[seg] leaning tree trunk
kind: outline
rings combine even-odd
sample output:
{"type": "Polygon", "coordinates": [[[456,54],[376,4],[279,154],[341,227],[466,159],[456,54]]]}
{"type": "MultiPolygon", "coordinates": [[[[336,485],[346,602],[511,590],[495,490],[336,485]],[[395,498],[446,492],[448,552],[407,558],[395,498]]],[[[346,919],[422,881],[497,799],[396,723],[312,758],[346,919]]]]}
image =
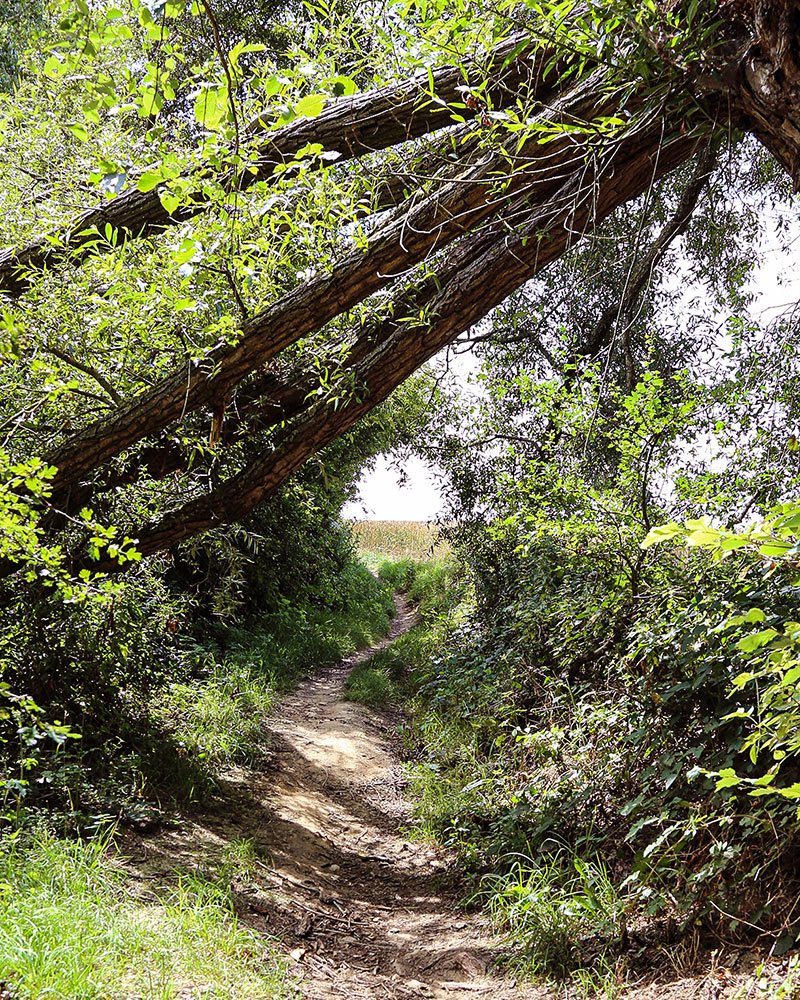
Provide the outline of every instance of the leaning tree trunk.
{"type": "MultiPolygon", "coordinates": [[[[370,236],[366,249],[345,254],[329,273],[310,280],[247,320],[237,343],[212,350],[197,367],[177,371],[63,441],[45,460],[59,468],[54,483],[54,504],[67,511],[91,497],[94,484],[132,482],[150,465],[152,476],[181,465],[173,448],[159,454],[158,437],[192,412],[213,414],[218,441],[236,439],[239,422],[254,413],[263,421],[275,407],[282,413],[262,452],[208,494],[191,499],[146,525],[126,526],[143,554],[151,554],[217,525],[238,520],[275,491],[311,455],[352,426],[422,364],[593,229],[621,204],[642,194],[661,177],[738,126],[757,136],[795,180],[800,179],[800,0],[719,0],[717,11],[723,19],[707,64],[677,68],[662,57],[659,38],[653,38],[654,64],[663,67],[663,80],[625,87],[625,109],[635,124],[604,142],[590,124],[615,114],[622,89],[607,67],[587,64],[580,76],[558,85],[551,49],[531,47],[514,58],[516,38],[482,63],[491,72],[494,105],[509,104],[522,88],[539,101],[538,122],[549,134],[533,133],[509,164],[509,154],[487,142],[482,152],[470,144],[461,165],[449,165],[426,193],[406,198],[390,183],[386,202],[397,206],[370,236]],[[304,385],[276,386],[274,379],[253,376],[287,347],[391,286],[391,308],[350,333],[345,368],[354,393],[343,406],[309,395],[304,385]],[[149,447],[122,467],[109,468],[111,460],[149,439],[149,447]],[[232,397],[243,404],[226,428],[223,416],[232,397]],[[417,267],[416,278],[389,278],[417,267]]],[[[309,142],[321,142],[351,158],[441,129],[449,121],[443,106],[426,103],[421,86],[412,82],[389,93],[385,90],[332,103],[320,117],[267,134],[260,146],[259,177],[270,178],[276,162],[309,142]]],[[[107,221],[129,235],[147,234],[172,223],[152,197],[128,196],[111,203],[97,220],[86,215],[64,231],[62,243],[81,259],[98,248],[81,242],[80,230],[107,221]]],[[[35,267],[54,264],[52,242],[43,239],[9,253],[0,263],[0,283],[9,293],[20,294],[35,267]]],[[[453,100],[464,71],[444,68],[435,76],[443,100],[453,100]]],[[[114,560],[97,563],[78,553],[74,565],[114,570],[114,560]]],[[[446,129],[426,142],[449,142],[446,129]]],[[[207,207],[196,203],[189,214],[207,207]]]]}

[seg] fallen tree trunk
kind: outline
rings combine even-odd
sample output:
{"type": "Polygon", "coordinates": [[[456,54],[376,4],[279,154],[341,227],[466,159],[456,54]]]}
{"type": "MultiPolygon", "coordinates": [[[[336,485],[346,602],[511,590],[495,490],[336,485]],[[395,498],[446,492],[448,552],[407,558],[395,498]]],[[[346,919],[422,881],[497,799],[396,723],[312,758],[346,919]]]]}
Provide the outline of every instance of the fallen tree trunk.
{"type": "MultiPolygon", "coordinates": [[[[501,220],[458,247],[444,272],[401,295],[394,304],[391,317],[372,326],[357,343],[375,345],[352,370],[359,397],[339,409],[322,400],[307,407],[287,428],[275,434],[265,452],[217,489],[186,504],[156,522],[136,529],[137,549],[146,556],[216,526],[240,520],[277,490],[308,457],[340,435],[384,399],[421,365],[571,246],[624,202],[634,198],[663,175],[688,159],[707,140],[688,134],[662,147],[660,128],[645,142],[632,144],[601,160],[588,177],[569,178],[557,196],[514,226],[501,220]],[[404,322],[404,318],[422,310],[429,319],[419,323],[404,322]]],[[[95,567],[107,571],[115,570],[115,560],[105,560],[95,567]]],[[[510,215],[522,207],[512,203],[510,215]]]]}

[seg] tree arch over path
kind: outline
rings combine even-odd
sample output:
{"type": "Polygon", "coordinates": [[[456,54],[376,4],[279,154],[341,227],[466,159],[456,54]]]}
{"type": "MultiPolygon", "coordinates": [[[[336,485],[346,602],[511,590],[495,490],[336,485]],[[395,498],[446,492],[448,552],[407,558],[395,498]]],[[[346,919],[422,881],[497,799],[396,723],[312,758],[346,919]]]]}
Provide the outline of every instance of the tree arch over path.
{"type": "MultiPolygon", "coordinates": [[[[794,0],[735,0],[618,3],[536,3],[509,6],[495,27],[496,42],[455,61],[381,87],[332,96],[281,122],[256,112],[249,126],[229,99],[227,153],[205,163],[186,157],[170,176],[159,166],[141,174],[138,185],[77,214],[72,220],[18,240],[0,256],[0,285],[7,303],[7,324],[64,274],[79,275],[104,256],[191,238],[193,227],[209,213],[240,224],[243,198],[279,199],[293,211],[293,174],[368,172],[367,195],[352,213],[330,259],[254,310],[243,300],[234,258],[216,267],[223,310],[239,311],[215,342],[137,385],[117,384],[98,362],[60,350],[63,360],[101,386],[102,407],[91,420],[76,414],[45,433],[44,462],[56,468],[41,528],[53,532],[104,494],[183,473],[193,460],[179,433],[185,427],[212,452],[213,476],[117,517],[142,554],[152,554],[218,525],[238,521],[269,496],[309,458],[370,412],[421,365],[594,229],[620,205],[643,194],[670,172],[697,157],[697,166],[668,236],[681,232],[712,165],[711,153],[733,133],[752,133],[798,185],[800,181],[800,4],[794,0]],[[314,365],[302,367],[298,345],[315,343],[314,365]]],[[[77,552],[74,565],[113,570],[117,561],[77,552]]],[[[20,450],[32,450],[30,426],[19,431],[20,450]]],[[[102,287],[94,293],[113,301],[114,291],[102,287]]],[[[84,29],[76,14],[73,36],[84,29]]]]}

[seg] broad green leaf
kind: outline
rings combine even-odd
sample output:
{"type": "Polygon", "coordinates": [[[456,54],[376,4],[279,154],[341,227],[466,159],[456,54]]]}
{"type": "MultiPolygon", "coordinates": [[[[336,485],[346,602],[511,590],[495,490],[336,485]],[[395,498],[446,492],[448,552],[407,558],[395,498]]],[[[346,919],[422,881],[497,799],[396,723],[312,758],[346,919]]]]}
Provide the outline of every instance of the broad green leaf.
{"type": "Polygon", "coordinates": [[[654,545],[674,537],[683,533],[683,528],[672,521],[671,523],[652,528],[641,544],[641,549],[646,549],[654,545]]]}
{"type": "Polygon", "coordinates": [[[775,556],[783,556],[792,546],[788,543],[784,544],[771,542],[761,546],[759,549],[760,554],[768,557],[775,556]]]}
{"type": "Polygon", "coordinates": [[[160,171],[150,171],[143,174],[139,179],[137,185],[137,189],[142,192],[148,192],[152,190],[161,182],[162,178],[160,171]]]}
{"type": "Polygon", "coordinates": [[[159,194],[161,203],[165,210],[171,215],[173,214],[180,204],[181,199],[176,195],[168,191],[164,191],[159,194]]]}
{"type": "Polygon", "coordinates": [[[737,642],[737,648],[746,653],[754,651],[766,645],[780,634],[773,628],[769,628],[744,637],[737,642]]]}
{"type": "Polygon", "coordinates": [[[298,116],[315,117],[321,113],[323,109],[325,100],[325,95],[321,94],[310,94],[300,99],[294,106],[294,111],[298,116]]]}
{"type": "Polygon", "coordinates": [[[194,113],[197,121],[208,129],[214,129],[218,127],[228,111],[228,88],[223,86],[218,88],[209,87],[201,89],[194,102],[194,113]]]}

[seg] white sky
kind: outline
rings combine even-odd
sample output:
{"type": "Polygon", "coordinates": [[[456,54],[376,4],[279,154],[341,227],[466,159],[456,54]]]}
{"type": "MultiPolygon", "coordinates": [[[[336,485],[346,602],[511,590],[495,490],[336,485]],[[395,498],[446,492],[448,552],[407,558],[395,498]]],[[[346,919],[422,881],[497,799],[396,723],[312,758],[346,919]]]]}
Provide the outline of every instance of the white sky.
{"type": "Polygon", "coordinates": [[[403,465],[407,480],[404,486],[398,485],[398,469],[390,466],[390,460],[385,456],[381,456],[373,470],[363,475],[360,484],[360,499],[346,505],[342,512],[344,517],[362,520],[406,520],[423,521],[434,520],[442,508],[442,499],[430,466],[415,456],[403,465]]]}
{"type": "MultiPolygon", "coordinates": [[[[387,456],[380,456],[374,469],[363,474],[359,487],[359,498],[343,507],[343,517],[361,520],[434,520],[443,510],[442,495],[436,480],[436,470],[415,456],[404,465],[405,483],[400,486],[397,464],[392,464],[387,456]]],[[[779,248],[787,242],[785,235],[781,240],[769,224],[773,220],[765,220],[769,228],[765,234],[764,260],[752,282],[757,298],[752,311],[766,322],[774,319],[782,312],[800,302],[800,229],[787,252],[779,248]]],[[[459,364],[466,372],[470,366],[466,356],[459,364]]]]}

